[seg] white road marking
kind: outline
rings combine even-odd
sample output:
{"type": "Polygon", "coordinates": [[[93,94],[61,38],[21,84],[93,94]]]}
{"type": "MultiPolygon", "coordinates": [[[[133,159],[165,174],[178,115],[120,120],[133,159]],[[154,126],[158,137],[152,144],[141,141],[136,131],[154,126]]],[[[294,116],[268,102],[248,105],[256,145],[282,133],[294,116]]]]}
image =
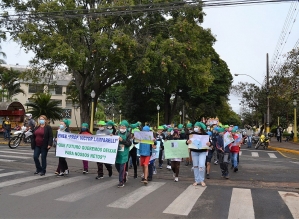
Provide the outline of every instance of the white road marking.
{"type": "Polygon", "coordinates": [[[268,153],[269,157],[272,158],[277,158],[277,156],[273,153],[268,153]]]}
{"type": "Polygon", "coordinates": [[[2,159],[0,159],[0,162],[15,162],[16,160],[2,159]]]}
{"type": "Polygon", "coordinates": [[[48,175],[42,176],[37,175],[39,176],[32,176],[16,179],[11,180],[3,182],[0,183],[0,188],[6,187],[8,186],[15,185],[21,183],[35,180],[42,179],[46,177],[50,177],[54,175],[52,174],[48,175]]]}
{"type": "Polygon", "coordinates": [[[20,174],[27,172],[28,171],[16,171],[12,172],[9,172],[0,174],[0,179],[2,177],[9,176],[13,175],[20,174]]]}
{"type": "Polygon", "coordinates": [[[55,200],[61,201],[68,202],[74,202],[79,200],[96,193],[100,191],[105,190],[111,187],[116,186],[112,181],[113,180],[108,180],[110,181],[102,182],[94,186],[93,186],[86,188],[83,189],[77,192],[75,192],[71,194],[63,196],[55,200]]]}
{"type": "Polygon", "coordinates": [[[258,152],[251,152],[252,156],[255,157],[259,157],[259,156],[258,152]]]}
{"type": "Polygon", "coordinates": [[[242,154],[242,151],[239,151],[239,156],[243,155],[242,154]]]}
{"type": "Polygon", "coordinates": [[[4,150],[0,151],[0,153],[14,154],[18,154],[22,155],[20,154],[28,155],[32,155],[33,157],[33,152],[31,153],[27,152],[23,153],[25,152],[21,152],[17,151],[19,152],[15,151],[9,151],[4,150]]]}
{"type": "Polygon", "coordinates": [[[299,194],[294,192],[286,192],[278,191],[281,197],[288,207],[294,219],[299,219],[299,194]]]}
{"type": "Polygon", "coordinates": [[[241,219],[239,218],[246,219],[254,219],[255,217],[254,211],[252,198],[251,191],[250,189],[247,189],[233,188],[232,193],[229,211],[228,218],[229,219],[241,219]]]}
{"type": "Polygon", "coordinates": [[[19,159],[29,159],[33,157],[18,156],[8,155],[4,155],[0,154],[0,157],[12,158],[19,159]]]}
{"type": "Polygon", "coordinates": [[[5,169],[0,169],[0,171],[3,171],[5,169]]]}
{"type": "Polygon", "coordinates": [[[141,187],[117,200],[114,202],[106,206],[109,206],[107,207],[119,208],[128,209],[140,200],[145,197],[152,192],[159,188],[165,184],[164,182],[152,182],[145,186],[141,187]]]}
{"type": "Polygon", "coordinates": [[[85,179],[86,179],[86,176],[76,176],[78,177],[74,177],[65,179],[57,179],[58,181],[53,182],[45,184],[31,188],[18,192],[11,194],[12,195],[25,197],[28,196],[42,192],[52,189],[61,187],[62,186],[75,182],[85,179]]]}
{"type": "Polygon", "coordinates": [[[163,212],[164,213],[170,214],[183,215],[187,216],[190,212],[198,199],[202,194],[207,187],[195,186],[191,185],[175,199],[163,212]]]}

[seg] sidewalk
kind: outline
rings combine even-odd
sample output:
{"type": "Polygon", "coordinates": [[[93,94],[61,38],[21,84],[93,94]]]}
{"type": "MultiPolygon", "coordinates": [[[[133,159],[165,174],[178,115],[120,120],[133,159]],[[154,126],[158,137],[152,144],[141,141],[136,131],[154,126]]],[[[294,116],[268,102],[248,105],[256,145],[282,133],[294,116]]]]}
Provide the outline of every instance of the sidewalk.
{"type": "Polygon", "coordinates": [[[268,148],[274,150],[284,152],[290,153],[297,154],[299,155],[299,142],[296,142],[296,143],[292,141],[286,142],[283,139],[281,143],[277,141],[275,137],[272,137],[268,148]]]}

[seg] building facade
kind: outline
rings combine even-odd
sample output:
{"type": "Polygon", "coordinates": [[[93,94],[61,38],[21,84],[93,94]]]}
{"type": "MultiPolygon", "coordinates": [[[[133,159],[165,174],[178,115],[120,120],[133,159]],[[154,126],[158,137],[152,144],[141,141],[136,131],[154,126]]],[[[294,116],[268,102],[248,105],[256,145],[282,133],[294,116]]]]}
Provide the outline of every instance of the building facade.
{"type": "MultiPolygon", "coordinates": [[[[67,87],[71,79],[71,75],[67,75],[63,73],[58,73],[51,78],[51,84],[46,85],[45,81],[49,79],[40,80],[42,81],[39,83],[33,83],[30,81],[20,81],[20,88],[26,93],[24,94],[21,93],[14,96],[11,100],[21,102],[24,106],[26,111],[31,110],[24,105],[32,101],[32,96],[36,93],[42,93],[47,92],[51,94],[51,99],[56,100],[60,102],[60,107],[63,109],[62,118],[71,120],[70,128],[80,127],[81,123],[80,116],[80,110],[79,106],[73,105],[71,100],[67,100],[67,87]]],[[[5,65],[1,65],[4,67],[11,68],[15,70],[21,71],[21,72],[27,69],[26,67],[19,66],[5,65]]],[[[59,121],[57,121],[53,124],[50,125],[54,127],[59,127],[59,121]]]]}

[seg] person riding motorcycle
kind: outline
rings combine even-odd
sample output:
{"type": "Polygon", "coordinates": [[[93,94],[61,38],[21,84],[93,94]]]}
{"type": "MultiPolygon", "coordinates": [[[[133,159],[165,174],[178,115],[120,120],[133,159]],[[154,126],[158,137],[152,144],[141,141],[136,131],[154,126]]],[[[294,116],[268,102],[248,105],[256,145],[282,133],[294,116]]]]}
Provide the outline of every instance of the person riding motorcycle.
{"type": "Polygon", "coordinates": [[[36,125],[36,121],[35,123],[34,119],[32,119],[32,115],[31,113],[27,113],[26,116],[27,120],[24,125],[26,127],[28,128],[26,129],[34,130],[34,129],[36,125]]]}

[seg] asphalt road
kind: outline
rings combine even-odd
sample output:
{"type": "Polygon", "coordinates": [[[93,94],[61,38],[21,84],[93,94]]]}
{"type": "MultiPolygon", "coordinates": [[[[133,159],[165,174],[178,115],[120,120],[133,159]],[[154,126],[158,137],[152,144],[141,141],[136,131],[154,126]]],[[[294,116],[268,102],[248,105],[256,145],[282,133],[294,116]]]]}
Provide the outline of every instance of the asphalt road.
{"type": "MultiPolygon", "coordinates": [[[[212,165],[211,179],[206,179],[207,187],[192,187],[193,173],[190,166],[181,165],[179,182],[173,182],[172,173],[165,168],[159,169],[152,182],[145,186],[140,183],[140,178],[134,180],[129,169],[129,181],[124,188],[117,188],[118,178],[116,169],[110,179],[107,175],[102,180],[96,180],[96,163],[89,162],[89,174],[82,175],[82,161],[68,159],[70,175],[66,177],[58,177],[54,175],[59,160],[55,157],[54,151],[50,151],[48,158],[48,165],[46,177],[32,175],[35,170],[31,150],[28,146],[23,146],[16,149],[11,149],[3,145],[0,149],[0,218],[205,218],[209,219],[220,218],[234,219],[239,218],[262,218],[270,219],[281,218],[286,219],[299,218],[299,156],[279,153],[275,151],[266,151],[242,148],[242,153],[240,157],[239,172],[230,174],[230,179],[226,180],[221,178],[219,165],[212,165]]],[[[139,176],[142,170],[139,168],[139,176]]]]}

